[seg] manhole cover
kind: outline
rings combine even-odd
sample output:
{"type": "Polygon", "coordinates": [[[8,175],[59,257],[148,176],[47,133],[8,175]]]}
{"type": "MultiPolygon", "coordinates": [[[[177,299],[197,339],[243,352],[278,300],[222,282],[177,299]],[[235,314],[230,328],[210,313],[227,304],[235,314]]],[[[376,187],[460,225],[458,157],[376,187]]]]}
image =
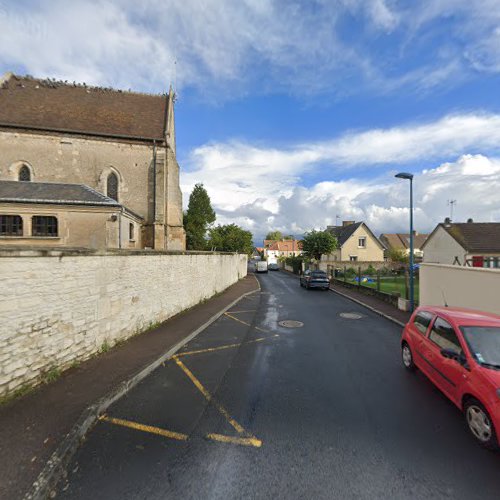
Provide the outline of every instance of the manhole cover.
{"type": "Polygon", "coordinates": [[[303,323],[299,321],[291,320],[285,320],[279,322],[279,325],[286,328],[299,328],[303,326],[303,323]]]}
{"type": "Polygon", "coordinates": [[[357,320],[362,318],[363,316],[359,314],[355,313],[345,312],[339,314],[341,318],[357,320]]]}

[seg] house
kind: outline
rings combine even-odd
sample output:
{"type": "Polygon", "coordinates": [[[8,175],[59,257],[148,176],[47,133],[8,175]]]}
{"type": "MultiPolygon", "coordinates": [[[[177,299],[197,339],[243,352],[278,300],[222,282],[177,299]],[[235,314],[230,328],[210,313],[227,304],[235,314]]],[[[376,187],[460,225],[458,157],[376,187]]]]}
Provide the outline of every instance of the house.
{"type": "Polygon", "coordinates": [[[424,252],[423,262],[480,267],[500,267],[500,223],[477,223],[470,219],[465,223],[454,223],[447,217],[444,222],[437,225],[428,237],[422,248],[424,252]]]}
{"type": "Polygon", "coordinates": [[[32,245],[41,246],[103,249],[108,248],[136,249],[141,248],[141,229],[144,219],[116,201],[87,186],[74,184],[8,181],[0,181],[0,236],[2,246],[14,246],[32,245]]]}
{"type": "MultiPolygon", "coordinates": [[[[389,252],[392,250],[398,250],[403,252],[408,256],[410,253],[410,234],[396,233],[392,234],[386,233],[380,235],[379,239],[389,252]]],[[[422,247],[429,234],[422,234],[415,231],[413,235],[414,255],[418,259],[423,257],[422,247]]]]}
{"type": "Polygon", "coordinates": [[[8,73],[0,78],[0,178],[1,182],[0,245],[41,246],[76,246],[90,248],[152,248],[160,250],[185,250],[185,235],[182,222],[182,199],[179,183],[179,166],[176,159],[174,110],[175,95],[172,90],[162,95],[153,95],[51,80],[42,80],[8,73]],[[46,231],[35,230],[43,219],[46,231]]]}
{"type": "Polygon", "coordinates": [[[328,255],[323,255],[321,260],[320,267],[326,269],[328,265],[332,266],[348,264],[362,263],[366,265],[373,264],[382,264],[384,261],[384,253],[385,247],[364,222],[347,221],[343,221],[341,226],[328,226],[326,230],[336,237],[338,244],[338,248],[328,255]]]}
{"type": "Polygon", "coordinates": [[[284,258],[301,255],[302,253],[302,246],[300,240],[283,240],[281,241],[275,241],[269,244],[269,246],[265,247],[265,255],[269,262],[276,262],[279,256],[284,258]]]}

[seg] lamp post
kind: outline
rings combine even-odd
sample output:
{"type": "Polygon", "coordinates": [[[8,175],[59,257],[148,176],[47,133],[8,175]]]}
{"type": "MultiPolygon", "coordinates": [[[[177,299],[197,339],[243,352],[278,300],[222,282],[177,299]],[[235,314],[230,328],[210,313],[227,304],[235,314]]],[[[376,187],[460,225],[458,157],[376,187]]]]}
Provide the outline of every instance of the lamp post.
{"type": "Polygon", "coordinates": [[[410,181],[410,312],[413,312],[414,308],[414,249],[413,226],[413,174],[404,172],[402,172],[395,175],[396,178],[405,179],[410,181]]]}

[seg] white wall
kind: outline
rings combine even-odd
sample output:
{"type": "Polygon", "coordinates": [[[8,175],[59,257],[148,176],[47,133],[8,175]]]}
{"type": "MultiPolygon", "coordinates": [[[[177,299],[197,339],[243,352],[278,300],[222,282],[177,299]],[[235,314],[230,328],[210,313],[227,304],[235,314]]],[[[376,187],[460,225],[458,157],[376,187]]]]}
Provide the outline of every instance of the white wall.
{"type": "Polygon", "coordinates": [[[481,310],[500,314],[500,269],[489,269],[457,266],[437,264],[421,264],[420,273],[420,305],[444,305],[443,295],[449,306],[463,307],[481,310]]]}
{"type": "Polygon", "coordinates": [[[122,254],[66,254],[62,251],[43,252],[37,251],[19,251],[17,256],[4,250],[0,256],[0,396],[5,395],[28,383],[36,383],[42,375],[53,367],[64,369],[73,362],[86,359],[99,351],[103,344],[112,345],[172,316],[222,291],[247,274],[247,256],[234,254],[175,254],[142,252],[122,254]]]}
{"type": "Polygon", "coordinates": [[[439,226],[435,233],[426,241],[424,249],[423,261],[427,263],[450,264],[452,266],[457,256],[461,265],[462,263],[463,265],[466,252],[464,249],[443,227],[439,226]]]}

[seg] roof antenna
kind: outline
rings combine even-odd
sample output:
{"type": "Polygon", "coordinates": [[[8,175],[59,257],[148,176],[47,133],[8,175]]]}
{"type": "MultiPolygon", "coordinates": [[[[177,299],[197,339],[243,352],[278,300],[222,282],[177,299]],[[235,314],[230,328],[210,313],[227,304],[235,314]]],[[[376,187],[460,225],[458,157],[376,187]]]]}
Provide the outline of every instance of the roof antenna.
{"type": "Polygon", "coordinates": [[[449,307],[447,302],[446,299],[443,289],[441,287],[442,298],[443,296],[444,307],[448,308],[449,307]]]}

